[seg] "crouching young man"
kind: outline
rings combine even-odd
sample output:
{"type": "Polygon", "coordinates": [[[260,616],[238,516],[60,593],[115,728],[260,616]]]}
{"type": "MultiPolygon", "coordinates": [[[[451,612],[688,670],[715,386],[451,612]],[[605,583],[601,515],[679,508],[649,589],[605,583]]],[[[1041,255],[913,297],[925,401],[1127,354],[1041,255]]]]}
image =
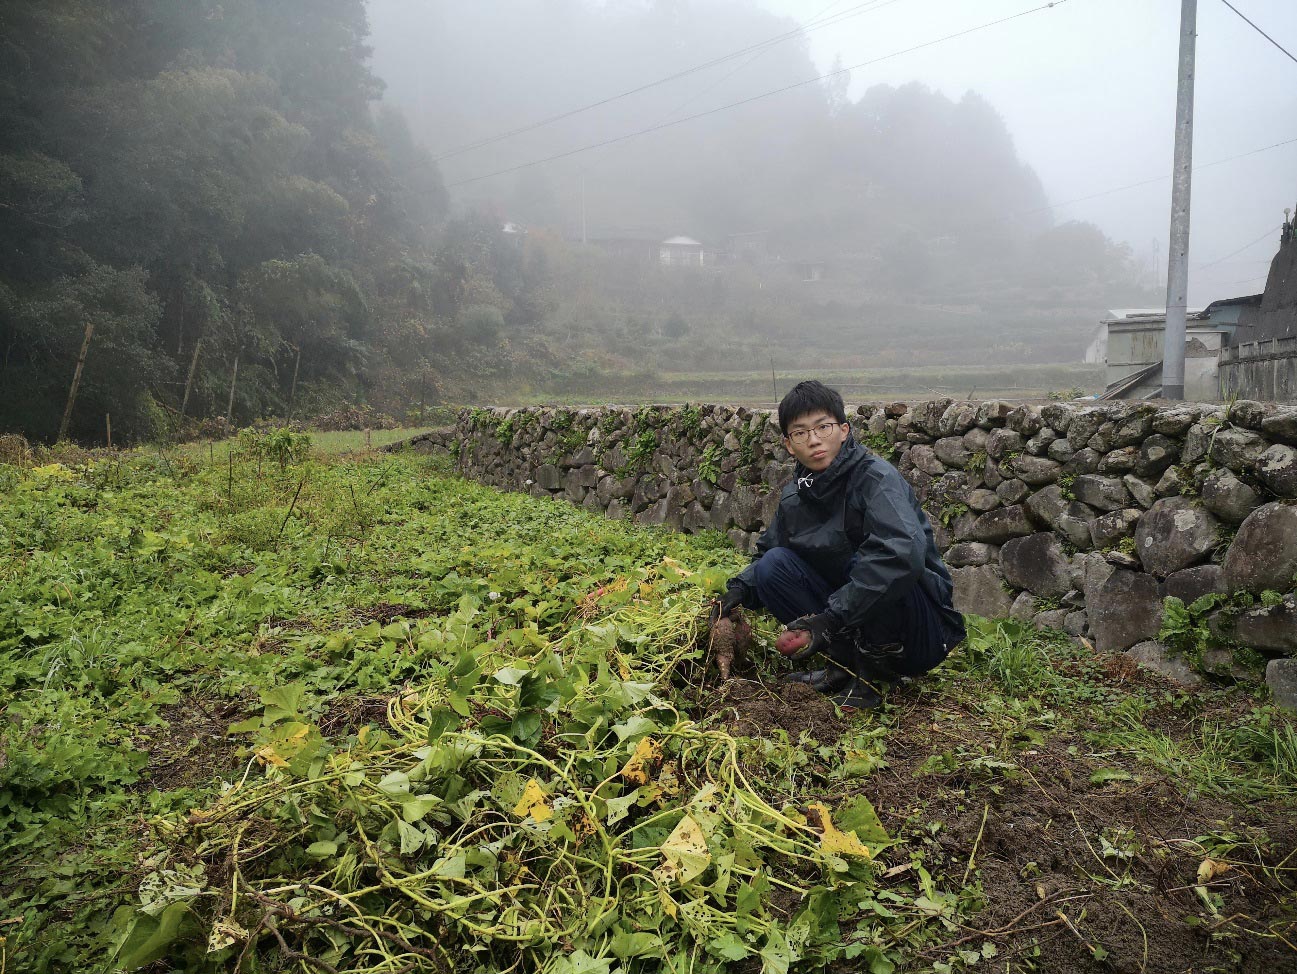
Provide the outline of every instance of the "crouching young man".
{"type": "Polygon", "coordinates": [[[756,559],[729,582],[718,611],[725,616],[737,605],[768,608],[787,628],[778,645],[794,661],[818,656],[822,666],[789,675],[827,694],[842,708],[866,709],[880,705],[879,686],[932,670],[965,635],[963,618],[952,606],[953,583],[937,551],[931,526],[910,487],[894,467],[855,442],[840,394],[817,381],[804,381],[792,389],[779,404],[778,418],[786,447],[797,463],[794,479],[784,488],[774,519],[758,541],[756,559]]]}

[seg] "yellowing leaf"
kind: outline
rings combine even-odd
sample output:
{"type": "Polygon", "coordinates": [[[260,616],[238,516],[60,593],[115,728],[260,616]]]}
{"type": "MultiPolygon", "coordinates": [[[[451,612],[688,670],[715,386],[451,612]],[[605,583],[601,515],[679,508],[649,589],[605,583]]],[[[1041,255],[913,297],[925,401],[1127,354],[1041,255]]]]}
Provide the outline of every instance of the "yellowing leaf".
{"type": "Polygon", "coordinates": [[[1230,868],[1229,864],[1209,858],[1205,858],[1199,866],[1197,872],[1197,880],[1199,884],[1206,884],[1225,872],[1230,868]]]}
{"type": "Polygon", "coordinates": [[[701,875],[711,863],[711,858],[702,829],[693,817],[686,814],[661,846],[664,860],[653,872],[661,883],[687,883],[701,875]]]}
{"type": "Polygon", "coordinates": [[[659,899],[665,913],[673,919],[677,918],[679,914],[679,910],[675,901],[665,890],[660,888],[659,891],[659,899]]]}
{"type": "Polygon", "coordinates": [[[823,803],[814,803],[808,807],[819,815],[821,831],[821,850],[832,854],[872,858],[872,853],[858,838],[855,831],[842,832],[832,822],[828,808],[823,803]]]}
{"type": "Polygon", "coordinates": [[[288,766],[288,762],[278,754],[272,744],[267,744],[255,751],[255,756],[263,762],[279,768],[284,768],[288,766]]]}
{"type": "Polygon", "coordinates": [[[620,772],[621,777],[634,784],[639,785],[649,784],[651,768],[662,758],[661,746],[650,737],[646,736],[639,741],[632,755],[625,764],[620,772]]]}
{"type": "Polygon", "coordinates": [[[537,822],[545,822],[553,816],[553,808],[549,805],[544,789],[537,779],[532,777],[525,787],[521,798],[514,808],[514,814],[523,819],[529,815],[537,822]]]}

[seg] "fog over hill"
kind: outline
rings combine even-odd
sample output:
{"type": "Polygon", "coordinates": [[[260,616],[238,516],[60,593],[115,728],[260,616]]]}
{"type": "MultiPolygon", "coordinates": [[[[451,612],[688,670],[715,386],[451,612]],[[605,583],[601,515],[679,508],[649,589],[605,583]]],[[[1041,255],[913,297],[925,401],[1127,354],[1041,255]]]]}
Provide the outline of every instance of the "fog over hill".
{"type": "Polygon", "coordinates": [[[1156,302],[1158,291],[1147,269],[1091,224],[1055,220],[1037,174],[1021,157],[997,107],[972,89],[951,97],[916,81],[854,89],[847,74],[803,85],[823,72],[811,54],[818,20],[805,33],[789,18],[736,0],[604,5],[523,1],[421,8],[393,0],[372,0],[374,71],[387,83],[386,98],[407,116],[414,136],[438,159],[454,204],[568,243],[635,237],[651,242],[682,234],[719,253],[714,281],[703,289],[676,279],[642,281],[635,296],[605,285],[614,274],[598,273],[587,282],[595,293],[558,292],[553,320],[590,315],[605,323],[639,317],[649,333],[675,314],[693,331],[725,339],[737,351],[752,337],[777,344],[795,332],[800,342],[872,348],[885,361],[960,362],[969,359],[1064,360],[1078,358],[1092,325],[1109,306],[1156,302]],[[612,144],[534,165],[530,163],[612,139],[612,144]],[[757,236],[756,253],[744,251],[738,234],[757,236]],[[789,85],[790,91],[725,107],[789,85]],[[748,267],[729,271],[724,261],[746,259],[748,267]],[[823,276],[808,287],[798,287],[806,274],[823,276]]]}

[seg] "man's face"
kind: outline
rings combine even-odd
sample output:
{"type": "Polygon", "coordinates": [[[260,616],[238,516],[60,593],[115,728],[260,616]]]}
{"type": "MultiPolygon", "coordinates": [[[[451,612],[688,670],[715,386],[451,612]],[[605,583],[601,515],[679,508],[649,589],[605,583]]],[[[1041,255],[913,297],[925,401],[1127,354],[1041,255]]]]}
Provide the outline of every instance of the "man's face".
{"type": "Polygon", "coordinates": [[[849,433],[849,423],[839,423],[829,412],[819,411],[798,417],[790,423],[783,441],[786,447],[796,460],[812,472],[820,472],[828,468],[839,452],[849,433]]]}

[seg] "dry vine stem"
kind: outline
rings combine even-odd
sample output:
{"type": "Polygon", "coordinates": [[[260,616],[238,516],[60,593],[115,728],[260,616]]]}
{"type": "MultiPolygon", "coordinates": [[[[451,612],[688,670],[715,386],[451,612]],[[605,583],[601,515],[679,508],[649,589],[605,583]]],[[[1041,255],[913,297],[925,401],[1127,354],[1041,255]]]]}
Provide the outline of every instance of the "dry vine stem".
{"type": "MultiPolygon", "coordinates": [[[[642,594],[598,618],[586,617],[528,655],[506,655],[490,625],[470,636],[470,611],[442,623],[455,636],[446,665],[458,676],[435,679],[388,698],[388,727],[329,755],[307,776],[271,764],[263,780],[247,780],[185,823],[203,858],[230,863],[231,882],[219,922],[299,964],[367,972],[417,971],[444,974],[459,951],[471,951],[484,970],[522,969],[545,972],[563,969],[566,944],[595,958],[623,949],[632,931],[668,929],[681,958],[726,934],[755,945],[779,943],[789,918],[765,908],[739,907],[739,892],[780,890],[797,904],[824,890],[873,888],[869,849],[825,845],[830,830],[791,809],[775,808],[749,780],[740,741],[726,731],[699,725],[668,702],[663,688],[678,663],[696,650],[701,591],[656,584],[652,577],[631,589],[642,594]],[[524,741],[510,735],[508,720],[518,709],[524,679],[550,688],[543,733],[524,741]],[[478,675],[470,693],[452,690],[471,673],[478,675]]],[[[729,627],[736,650],[751,632],[741,614],[729,627]]]]}

